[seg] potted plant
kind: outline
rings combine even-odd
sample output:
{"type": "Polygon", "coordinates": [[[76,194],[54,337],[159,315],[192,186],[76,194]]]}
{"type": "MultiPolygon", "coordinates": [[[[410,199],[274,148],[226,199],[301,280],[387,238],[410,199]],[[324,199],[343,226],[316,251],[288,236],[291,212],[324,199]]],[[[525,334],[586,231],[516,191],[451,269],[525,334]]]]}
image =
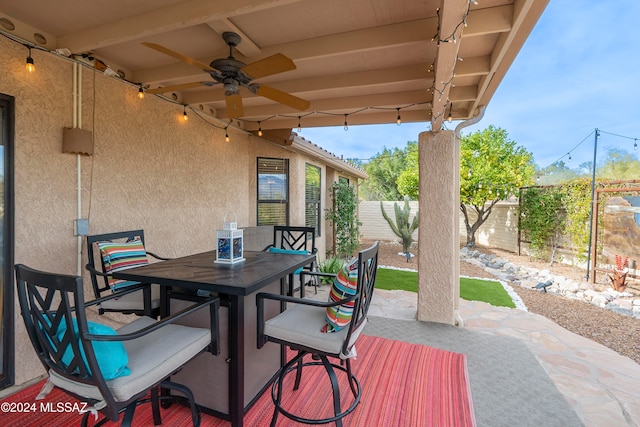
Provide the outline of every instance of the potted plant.
{"type": "Polygon", "coordinates": [[[616,264],[614,268],[613,275],[609,275],[609,277],[612,282],[613,287],[615,291],[622,292],[625,290],[627,285],[625,283],[627,275],[629,271],[628,266],[628,261],[630,257],[626,256],[623,261],[622,256],[615,254],[616,264]]]}

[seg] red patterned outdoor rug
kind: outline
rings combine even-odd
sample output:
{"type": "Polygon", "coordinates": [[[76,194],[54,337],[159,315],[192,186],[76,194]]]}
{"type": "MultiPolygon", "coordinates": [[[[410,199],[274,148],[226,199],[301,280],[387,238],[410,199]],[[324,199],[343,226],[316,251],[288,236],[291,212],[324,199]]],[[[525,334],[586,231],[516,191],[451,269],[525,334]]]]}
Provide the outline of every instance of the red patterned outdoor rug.
{"type": "MultiPolygon", "coordinates": [[[[361,401],[355,411],[344,419],[345,426],[388,427],[392,426],[449,427],[475,426],[475,421],[467,372],[465,355],[414,344],[368,336],[361,336],[357,344],[358,357],[351,363],[363,390],[361,401]]],[[[81,418],[74,406],[77,402],[58,389],[54,389],[44,400],[36,401],[35,397],[42,387],[41,382],[4,399],[1,404],[0,424],[4,427],[13,426],[78,426],[81,418]]],[[[300,389],[295,392],[285,385],[286,406],[293,412],[311,418],[325,417],[332,412],[332,403],[327,375],[322,367],[309,367],[304,370],[300,389]]],[[[268,426],[273,412],[273,406],[269,389],[245,415],[245,426],[268,426]]],[[[191,426],[191,421],[188,409],[179,405],[173,405],[161,411],[164,426],[191,426]]],[[[153,426],[150,405],[142,405],[136,409],[133,426],[153,426]]],[[[201,426],[206,427],[225,427],[231,424],[203,413],[201,426]]],[[[338,373],[345,404],[349,404],[351,396],[345,376],[338,373]]],[[[280,415],[277,426],[291,426],[296,424],[280,415]]],[[[110,426],[119,424],[106,423],[110,426]]]]}

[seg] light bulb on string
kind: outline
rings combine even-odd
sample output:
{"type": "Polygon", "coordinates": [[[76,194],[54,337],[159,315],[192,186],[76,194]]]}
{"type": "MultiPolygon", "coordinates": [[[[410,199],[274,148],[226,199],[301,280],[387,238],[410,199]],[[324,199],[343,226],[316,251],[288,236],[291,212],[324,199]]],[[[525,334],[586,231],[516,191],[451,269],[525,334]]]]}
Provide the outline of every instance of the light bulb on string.
{"type": "Polygon", "coordinates": [[[569,158],[568,156],[568,162],[571,162],[572,158],[570,153],[568,153],[569,158]]]}
{"type": "Polygon", "coordinates": [[[259,120],[258,125],[259,125],[258,132],[258,136],[262,136],[263,134],[261,127],[261,123],[259,120]]]}
{"type": "Polygon", "coordinates": [[[183,119],[185,122],[188,121],[188,116],[186,110],[186,106],[184,106],[183,115],[183,119]]]}
{"type": "Polygon", "coordinates": [[[27,71],[31,73],[35,71],[35,68],[34,61],[31,55],[31,47],[28,47],[27,45],[28,51],[29,51],[28,56],[26,59],[26,67],[27,71]]]}
{"type": "Polygon", "coordinates": [[[225,141],[228,142],[230,141],[230,137],[229,137],[227,129],[225,127],[225,141]]]}
{"type": "Polygon", "coordinates": [[[396,119],[397,125],[400,125],[402,122],[400,114],[400,108],[397,108],[397,121],[396,119]]]}
{"type": "Polygon", "coordinates": [[[138,92],[137,96],[139,99],[143,99],[145,96],[144,91],[142,87],[140,87],[138,92]]]}
{"type": "Polygon", "coordinates": [[[301,130],[301,116],[298,116],[298,122],[297,131],[300,132],[301,132],[302,128],[301,130]]]}
{"type": "Polygon", "coordinates": [[[637,150],[638,148],[638,146],[637,139],[634,139],[634,150],[637,150]]]}
{"type": "Polygon", "coordinates": [[[345,114],[344,117],[345,118],[344,123],[344,130],[347,131],[348,131],[347,114],[345,114]]]}

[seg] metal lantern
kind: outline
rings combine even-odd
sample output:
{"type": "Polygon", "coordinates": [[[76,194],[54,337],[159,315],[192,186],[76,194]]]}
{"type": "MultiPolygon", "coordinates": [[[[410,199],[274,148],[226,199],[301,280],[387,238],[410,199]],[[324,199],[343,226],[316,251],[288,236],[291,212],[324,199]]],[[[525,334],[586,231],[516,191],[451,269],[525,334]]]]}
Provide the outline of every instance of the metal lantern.
{"type": "Polygon", "coordinates": [[[244,261],[243,252],[243,230],[237,228],[237,219],[235,213],[227,213],[224,218],[223,229],[217,231],[216,259],[215,262],[220,263],[232,264],[238,262],[244,261]]]}

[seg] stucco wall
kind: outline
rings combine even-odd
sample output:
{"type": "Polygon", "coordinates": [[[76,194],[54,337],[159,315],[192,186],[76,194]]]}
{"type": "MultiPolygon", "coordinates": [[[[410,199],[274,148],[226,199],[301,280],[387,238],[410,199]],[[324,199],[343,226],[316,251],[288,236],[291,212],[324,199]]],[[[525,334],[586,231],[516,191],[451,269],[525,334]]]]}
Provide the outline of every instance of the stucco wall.
{"type": "MultiPolygon", "coordinates": [[[[225,142],[225,130],[214,127],[191,111],[187,123],[182,120],[183,107],[149,95],[141,100],[137,98],[137,88],[83,67],[82,74],[82,128],[93,131],[95,144],[93,157],[81,157],[82,183],[82,216],[89,219],[90,234],[138,228],[144,229],[148,249],[163,255],[174,257],[213,249],[216,229],[220,229],[226,211],[236,211],[239,228],[256,226],[256,157],[290,158],[291,225],[304,225],[304,163],[309,162],[321,167],[323,176],[333,175],[333,171],[315,160],[260,138],[229,128],[230,142],[225,142]]],[[[72,63],[53,55],[33,50],[36,73],[26,73],[24,65],[26,48],[0,37],[0,62],[4,65],[0,78],[0,92],[15,97],[16,114],[15,161],[15,261],[43,270],[72,274],[77,272],[77,239],[73,232],[73,222],[76,217],[76,155],[61,152],[63,127],[72,127],[72,63]]],[[[16,300],[15,304],[16,384],[20,384],[43,373],[24,330],[16,300]]],[[[324,239],[318,239],[319,254],[325,253],[324,239]]],[[[82,264],[86,263],[86,250],[83,246],[82,264]]],[[[88,293],[88,275],[83,274],[88,293]]],[[[323,210],[329,201],[324,195],[323,210]]]]}
{"type": "MultiPolygon", "coordinates": [[[[481,245],[499,248],[517,253],[517,241],[518,223],[517,212],[518,204],[513,202],[499,202],[493,209],[491,214],[487,220],[476,233],[476,242],[481,245]]],[[[399,241],[382,215],[379,201],[362,201],[359,205],[359,218],[362,223],[360,230],[364,239],[395,241],[399,241]]],[[[400,207],[404,207],[404,202],[392,202],[386,201],[382,203],[388,216],[395,222],[394,203],[398,203],[400,207]]],[[[460,211],[460,240],[463,245],[466,241],[466,231],[463,215],[460,211]]],[[[411,220],[418,211],[418,201],[410,201],[411,212],[410,216],[411,220]]],[[[413,233],[414,241],[418,241],[418,230],[413,233]]],[[[475,215],[469,219],[475,222],[475,215]]]]}

